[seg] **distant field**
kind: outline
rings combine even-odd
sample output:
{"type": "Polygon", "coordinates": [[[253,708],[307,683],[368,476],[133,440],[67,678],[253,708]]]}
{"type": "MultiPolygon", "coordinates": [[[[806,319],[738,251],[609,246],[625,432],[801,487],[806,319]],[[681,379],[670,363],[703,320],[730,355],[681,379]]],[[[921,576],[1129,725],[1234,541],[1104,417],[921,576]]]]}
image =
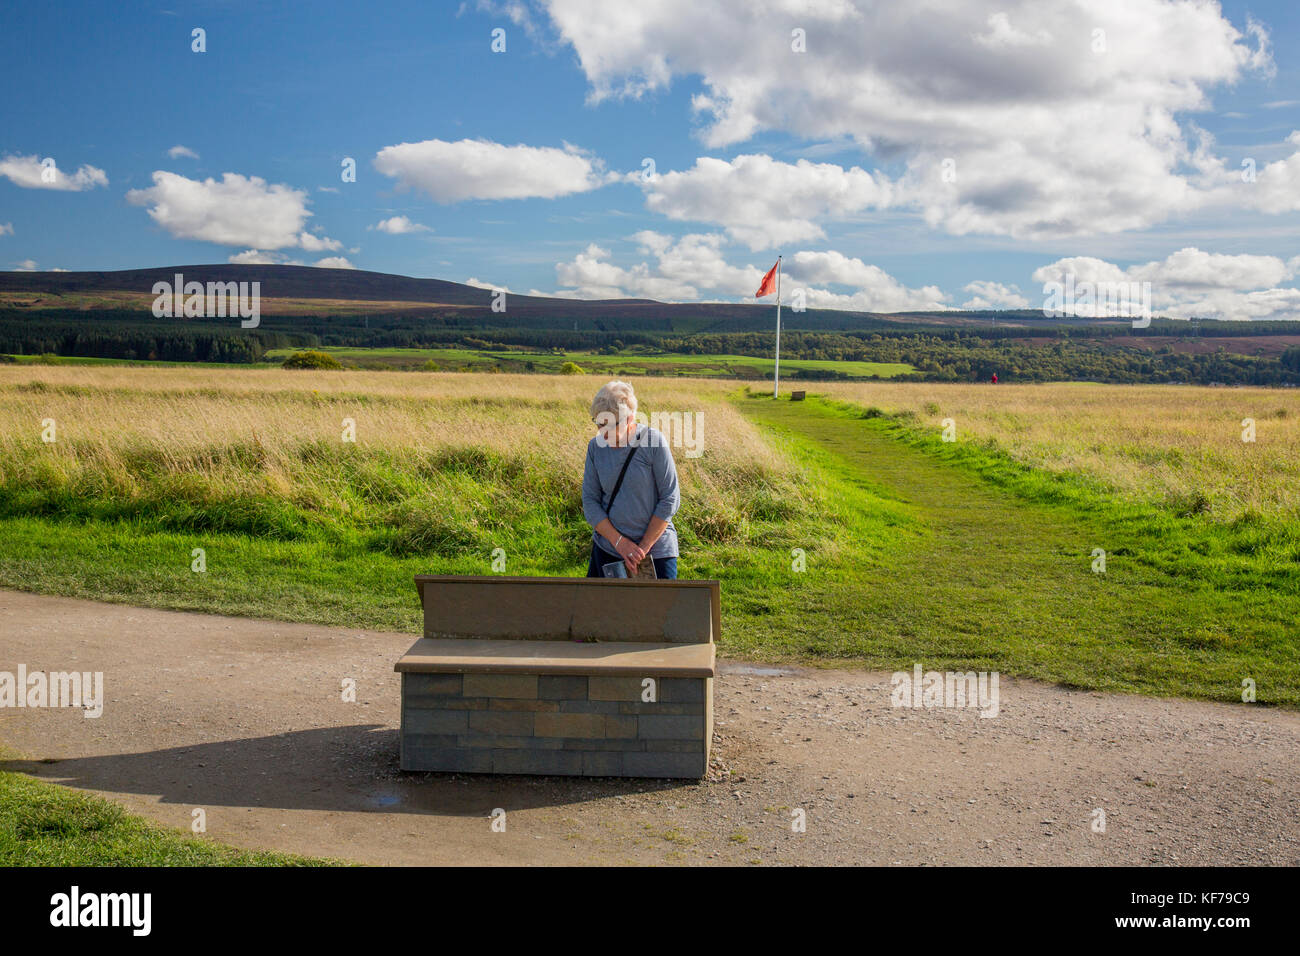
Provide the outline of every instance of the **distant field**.
{"type": "Polygon", "coordinates": [[[184,366],[197,366],[209,368],[263,368],[278,367],[279,363],[233,363],[201,362],[183,363],[157,360],[104,358],[84,356],[66,356],[44,354],[40,355],[12,355],[15,364],[24,365],[117,366],[135,366],[169,368],[184,366]]]}
{"type": "MultiPolygon", "coordinates": [[[[428,366],[438,370],[484,371],[496,367],[506,371],[556,372],[564,362],[572,361],[587,372],[614,375],[662,374],[753,379],[771,377],[774,363],[771,359],[737,355],[696,355],[633,352],[611,355],[582,351],[560,353],[457,349],[345,348],[326,347],[319,350],[329,352],[346,365],[366,367],[382,364],[398,368],[413,369],[428,366]]],[[[798,370],[831,371],[863,378],[889,378],[914,371],[912,366],[901,363],[783,359],[781,365],[783,372],[798,370]]],[[[281,349],[267,352],[268,360],[282,361],[296,349],[281,349]]]]}

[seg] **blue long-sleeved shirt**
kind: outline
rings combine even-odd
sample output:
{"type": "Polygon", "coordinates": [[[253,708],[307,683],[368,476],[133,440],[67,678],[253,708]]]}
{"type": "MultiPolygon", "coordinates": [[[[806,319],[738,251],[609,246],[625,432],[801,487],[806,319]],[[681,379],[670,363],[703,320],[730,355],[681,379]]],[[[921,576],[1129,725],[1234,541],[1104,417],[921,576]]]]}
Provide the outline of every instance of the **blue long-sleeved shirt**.
{"type": "MultiPolygon", "coordinates": [[[[651,558],[679,557],[677,534],[671,519],[680,506],[680,496],[674,459],[665,436],[656,429],[640,424],[628,446],[601,445],[599,437],[593,437],[588,444],[582,494],[584,516],[593,529],[603,519],[608,518],[620,534],[637,542],[644,536],[653,515],[667,521],[667,527],[649,551],[651,558]],[[629,466],[611,512],[607,512],[605,507],[625,460],[635,446],[637,455],[629,466]]],[[[611,544],[593,530],[593,540],[608,552],[611,544]]]]}

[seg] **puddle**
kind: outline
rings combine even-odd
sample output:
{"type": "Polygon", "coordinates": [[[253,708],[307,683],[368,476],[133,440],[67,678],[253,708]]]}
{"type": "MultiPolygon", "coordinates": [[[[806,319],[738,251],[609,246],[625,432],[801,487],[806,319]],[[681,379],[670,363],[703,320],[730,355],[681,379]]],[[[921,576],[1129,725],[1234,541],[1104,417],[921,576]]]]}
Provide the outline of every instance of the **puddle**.
{"type": "Polygon", "coordinates": [[[402,802],[401,797],[395,794],[386,793],[368,795],[366,801],[367,805],[374,807],[389,807],[397,805],[402,802]]]}

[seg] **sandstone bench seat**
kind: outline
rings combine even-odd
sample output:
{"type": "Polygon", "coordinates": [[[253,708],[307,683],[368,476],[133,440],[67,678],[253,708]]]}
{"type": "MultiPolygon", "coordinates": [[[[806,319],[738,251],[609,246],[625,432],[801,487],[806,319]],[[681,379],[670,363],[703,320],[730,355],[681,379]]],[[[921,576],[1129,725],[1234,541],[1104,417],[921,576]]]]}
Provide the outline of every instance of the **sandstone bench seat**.
{"type": "Polygon", "coordinates": [[[398,662],[395,669],[400,673],[457,673],[626,676],[694,678],[712,678],[715,674],[715,648],[713,644],[685,644],[641,642],[571,643],[547,641],[437,639],[420,638],[398,662]]]}
{"type": "Polygon", "coordinates": [[[401,765],[402,770],[644,777],[700,777],[706,773],[712,736],[712,691],[720,617],[720,590],[718,581],[419,575],[415,578],[424,609],[424,634],[394,666],[401,675],[401,765]]]}

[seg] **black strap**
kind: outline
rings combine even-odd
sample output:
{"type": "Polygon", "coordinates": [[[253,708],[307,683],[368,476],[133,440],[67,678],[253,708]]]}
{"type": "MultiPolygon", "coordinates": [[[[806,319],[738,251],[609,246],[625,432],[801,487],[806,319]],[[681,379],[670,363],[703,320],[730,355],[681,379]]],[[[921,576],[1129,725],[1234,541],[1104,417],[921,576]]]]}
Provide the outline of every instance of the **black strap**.
{"type": "Polygon", "coordinates": [[[633,445],[626,458],[604,510],[608,513],[612,507],[615,499],[622,485],[627,469],[639,446],[633,445]]]}

